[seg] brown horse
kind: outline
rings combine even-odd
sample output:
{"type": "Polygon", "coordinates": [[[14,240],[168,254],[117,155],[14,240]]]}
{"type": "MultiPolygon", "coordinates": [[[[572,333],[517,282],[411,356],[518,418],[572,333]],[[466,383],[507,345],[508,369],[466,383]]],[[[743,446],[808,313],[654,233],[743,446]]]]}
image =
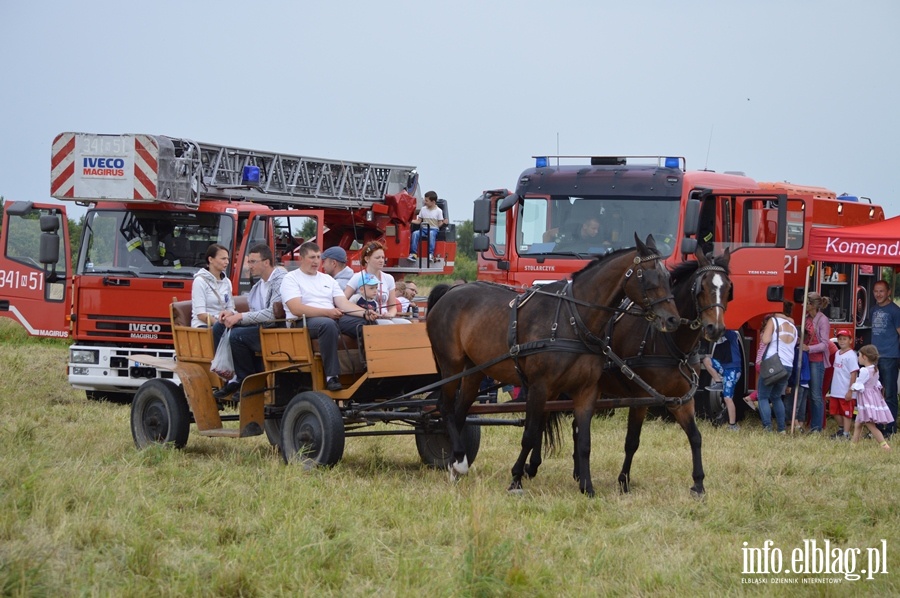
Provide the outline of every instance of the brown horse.
{"type": "MultiPolygon", "coordinates": [[[[701,335],[709,341],[716,341],[725,332],[724,315],[732,288],[728,269],[730,254],[728,250],[721,256],[710,259],[699,250],[695,253],[697,260],[681,263],[671,272],[672,288],[676,306],[684,319],[674,335],[660,334],[638,317],[626,316],[615,323],[611,339],[612,350],[644,381],[666,400],[664,404],[687,435],[692,453],[694,486],[690,489],[699,496],[705,492],[701,449],[702,438],[695,420],[693,394],[696,389],[696,353],[701,335]]],[[[625,458],[618,480],[623,492],[629,492],[631,463],[639,445],[642,427],[649,405],[634,405],[633,400],[647,398],[648,392],[610,362],[607,367],[610,371],[602,379],[600,407],[608,400],[630,406],[625,445],[625,458]]],[[[576,449],[573,454],[573,475],[577,480],[580,470],[579,453],[576,449]]],[[[573,437],[577,445],[577,428],[573,422],[573,437]]]]}
{"type": "MultiPolygon", "coordinates": [[[[636,303],[659,330],[675,330],[680,322],[669,287],[669,274],[662,264],[651,235],[644,244],[635,236],[637,249],[624,249],[597,259],[575,274],[571,282],[561,281],[520,295],[508,288],[481,282],[431,291],[426,327],[438,368],[446,382],[442,387],[440,410],[445,420],[454,455],[451,471],[462,475],[469,470],[461,435],[468,411],[475,400],[480,382],[486,374],[501,383],[529,386],[521,453],[512,470],[513,482],[510,489],[520,488],[527,458],[533,450],[538,457],[529,464],[529,477],[537,474],[542,431],[546,422],[544,410],[547,399],[565,391],[573,399],[576,422],[588,431],[603,369],[605,340],[601,337],[616,305],[626,296],[636,303]],[[478,365],[477,371],[458,376],[478,365]]],[[[582,434],[577,449],[580,455],[579,485],[582,492],[593,495],[589,466],[590,434],[582,434]]]]}

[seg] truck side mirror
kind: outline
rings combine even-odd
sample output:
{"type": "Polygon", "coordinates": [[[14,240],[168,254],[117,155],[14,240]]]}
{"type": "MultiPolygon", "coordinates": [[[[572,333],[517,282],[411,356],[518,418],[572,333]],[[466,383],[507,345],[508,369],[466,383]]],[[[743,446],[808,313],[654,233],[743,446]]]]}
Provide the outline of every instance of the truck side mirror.
{"type": "Polygon", "coordinates": [[[511,193],[504,198],[499,204],[498,209],[500,212],[504,212],[512,208],[515,204],[519,202],[520,198],[516,193],[511,193]]]}
{"type": "Polygon", "coordinates": [[[489,232],[490,228],[491,202],[489,199],[477,199],[474,201],[473,216],[473,229],[475,233],[485,233],[489,232]]]}
{"type": "Polygon", "coordinates": [[[51,264],[55,265],[59,259],[59,252],[60,238],[58,234],[59,226],[59,218],[54,215],[40,216],[39,223],[41,231],[39,251],[39,261],[43,264],[47,265],[51,264]]]}
{"type": "Polygon", "coordinates": [[[474,236],[473,241],[473,249],[477,252],[483,252],[489,250],[489,237],[483,234],[479,234],[474,236]]]}
{"type": "Polygon", "coordinates": [[[696,238],[682,238],[681,245],[681,254],[695,254],[696,250],[698,244],[696,238]]]}
{"type": "MultiPolygon", "coordinates": [[[[683,231],[685,236],[689,236],[696,235],[699,229],[699,220],[701,203],[699,199],[689,199],[685,208],[683,231]]],[[[694,253],[692,251],[687,253],[694,253]]]]}

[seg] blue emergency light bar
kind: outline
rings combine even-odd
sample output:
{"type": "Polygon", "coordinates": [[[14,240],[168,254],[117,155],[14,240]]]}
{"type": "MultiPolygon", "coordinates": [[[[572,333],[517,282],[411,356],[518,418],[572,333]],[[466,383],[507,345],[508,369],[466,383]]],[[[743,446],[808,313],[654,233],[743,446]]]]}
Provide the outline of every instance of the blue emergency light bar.
{"type": "Polygon", "coordinates": [[[544,156],[540,156],[542,157],[537,157],[535,158],[536,162],[536,168],[543,168],[548,166],[548,162],[549,162],[548,158],[544,156]]]}
{"type": "Polygon", "coordinates": [[[260,182],[260,169],[256,166],[247,165],[242,168],[242,185],[255,186],[259,186],[260,182]]]}

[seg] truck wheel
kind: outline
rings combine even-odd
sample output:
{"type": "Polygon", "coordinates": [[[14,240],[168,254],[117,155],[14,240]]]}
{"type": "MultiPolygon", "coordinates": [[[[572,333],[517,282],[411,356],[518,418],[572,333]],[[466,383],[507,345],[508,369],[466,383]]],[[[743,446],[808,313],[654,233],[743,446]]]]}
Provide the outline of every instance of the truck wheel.
{"type": "Polygon", "coordinates": [[[345,433],[342,415],[335,401],[322,393],[308,391],[296,395],[287,406],[282,418],[281,437],[282,456],[287,464],[299,463],[305,468],[320,466],[332,466],[339,462],[343,454],[345,443],[345,433]]]}
{"type": "MultiPolygon", "coordinates": [[[[452,458],[452,451],[449,437],[445,431],[439,432],[419,433],[415,435],[416,446],[423,463],[434,469],[445,470],[450,465],[452,458]]],[[[471,466],[479,452],[481,439],[481,426],[470,423],[463,428],[463,441],[468,462],[471,466]]]]}
{"type": "Polygon", "coordinates": [[[118,404],[130,404],[135,394],[124,392],[96,391],[89,391],[85,391],[86,397],[89,401],[93,401],[108,402],[118,404]]]}
{"type": "Polygon", "coordinates": [[[190,412],[182,388],[167,380],[155,379],[144,383],[133,397],[131,413],[131,426],[133,438],[137,448],[142,449],[154,444],[172,444],[179,449],[184,447],[188,439],[190,424],[190,412]]]}

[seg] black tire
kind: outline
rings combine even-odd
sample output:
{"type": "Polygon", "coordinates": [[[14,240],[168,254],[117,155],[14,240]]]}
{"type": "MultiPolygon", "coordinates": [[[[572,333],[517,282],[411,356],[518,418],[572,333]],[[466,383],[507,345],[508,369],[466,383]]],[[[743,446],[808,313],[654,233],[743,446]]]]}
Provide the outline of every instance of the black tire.
{"type": "MultiPolygon", "coordinates": [[[[420,433],[415,434],[416,447],[423,463],[434,469],[445,470],[451,464],[452,454],[449,436],[445,431],[440,432],[420,433]]],[[[480,449],[481,437],[481,426],[470,423],[463,428],[463,440],[469,465],[473,463],[480,449]]]]}
{"type": "Polygon", "coordinates": [[[282,418],[281,435],[281,453],[287,465],[297,463],[309,468],[320,466],[332,466],[338,463],[342,457],[345,444],[345,433],[342,415],[335,401],[322,393],[308,391],[296,395],[287,406],[282,418]]]}
{"type": "Polygon", "coordinates": [[[133,401],[134,394],[126,392],[96,391],[85,390],[86,398],[90,401],[108,402],[118,404],[129,404],[133,401]]]}
{"type": "Polygon", "coordinates": [[[190,429],[190,411],[182,388],[168,380],[154,379],[144,383],[134,396],[131,412],[131,426],[133,438],[137,448],[142,449],[155,444],[171,444],[180,449],[184,447],[187,441],[190,429]]]}

